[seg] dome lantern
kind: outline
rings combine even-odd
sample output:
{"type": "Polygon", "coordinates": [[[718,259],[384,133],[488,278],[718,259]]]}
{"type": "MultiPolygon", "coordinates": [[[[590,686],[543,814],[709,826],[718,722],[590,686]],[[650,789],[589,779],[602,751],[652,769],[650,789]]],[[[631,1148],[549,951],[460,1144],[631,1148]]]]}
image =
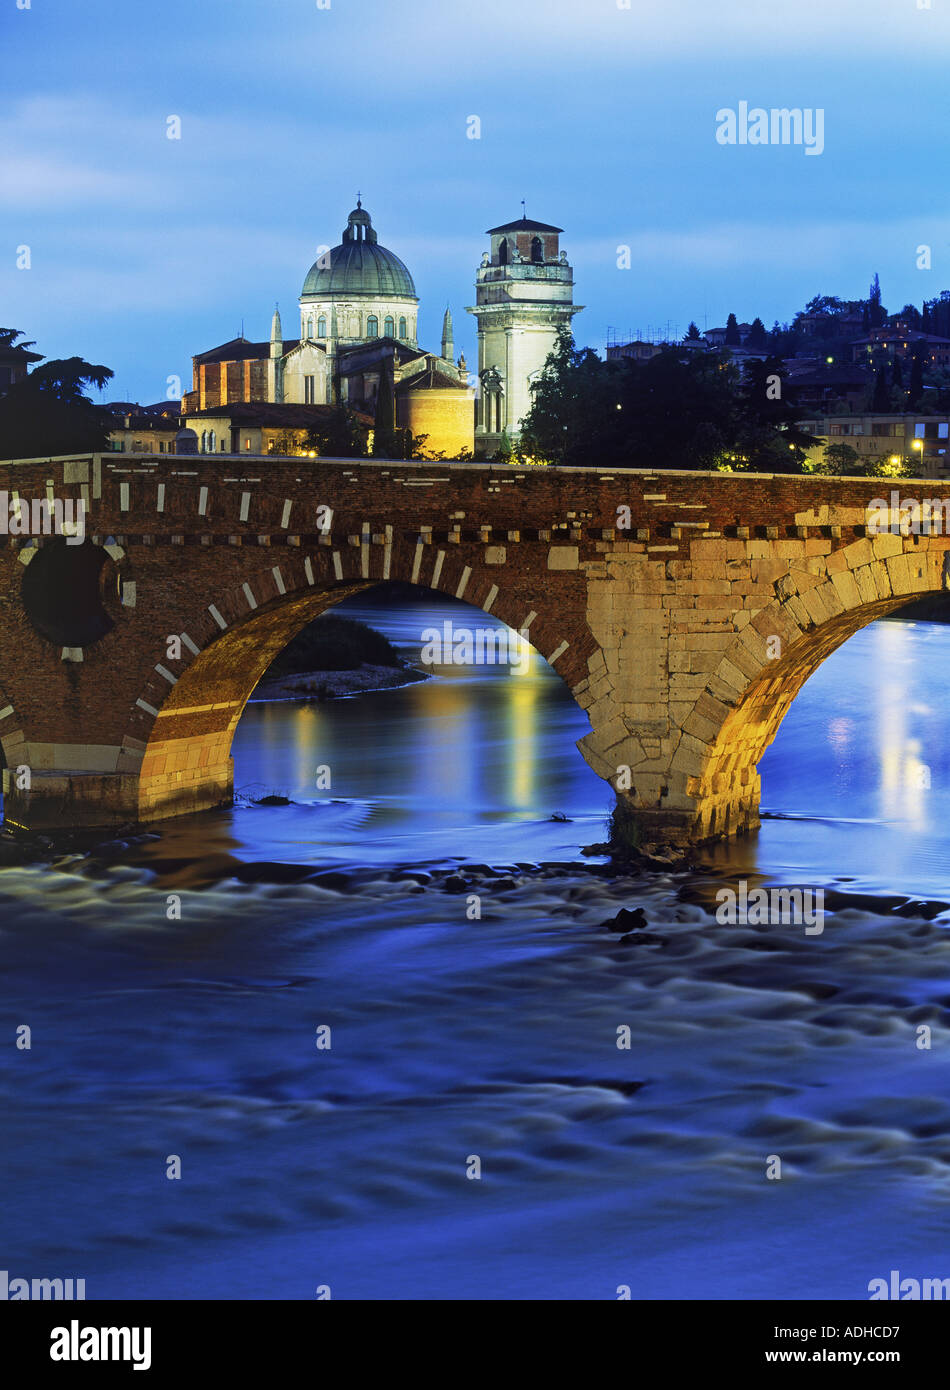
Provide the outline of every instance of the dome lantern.
{"type": "Polygon", "coordinates": [[[417,300],[414,282],[408,269],[398,256],[380,244],[370,216],[358,199],[357,207],[350,213],[340,244],[323,255],[312,266],[305,279],[302,294],[303,300],[327,300],[335,298],[376,298],[417,300]]]}

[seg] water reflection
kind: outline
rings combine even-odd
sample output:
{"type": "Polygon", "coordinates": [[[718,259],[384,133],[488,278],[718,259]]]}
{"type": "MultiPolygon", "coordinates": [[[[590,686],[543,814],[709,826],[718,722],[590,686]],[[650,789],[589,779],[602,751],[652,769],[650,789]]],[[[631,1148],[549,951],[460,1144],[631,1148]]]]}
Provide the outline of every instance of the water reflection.
{"type": "MultiPolygon", "coordinates": [[[[397,856],[449,853],[504,859],[577,855],[581,845],[602,838],[602,819],[612,805],[612,792],[588,767],[574,745],[590,726],[559,677],[534,653],[528,674],[517,675],[509,666],[435,666],[436,679],[390,691],[322,704],[251,704],[235,737],[236,784],[279,789],[305,804],[280,821],[234,816],[228,828],[260,854],[272,835],[304,852],[397,856]],[[332,767],[332,787],[318,791],[314,774],[321,763],[332,767]],[[572,825],[551,828],[549,818],[559,810],[572,818],[572,825]],[[333,801],[341,797],[349,806],[345,814],[333,801]]],[[[836,875],[914,891],[950,892],[944,865],[950,844],[950,710],[936,695],[950,684],[950,627],[880,621],[858,633],[824,663],[801,691],[761,765],[765,819],[759,834],[703,851],[704,860],[735,869],[825,880],[836,875]]],[[[423,604],[394,610],[351,600],[341,609],[385,631],[398,645],[419,652],[422,629],[441,626],[448,612],[458,624],[474,623],[467,605],[423,604]]],[[[494,621],[479,613],[480,627],[494,621]]]]}

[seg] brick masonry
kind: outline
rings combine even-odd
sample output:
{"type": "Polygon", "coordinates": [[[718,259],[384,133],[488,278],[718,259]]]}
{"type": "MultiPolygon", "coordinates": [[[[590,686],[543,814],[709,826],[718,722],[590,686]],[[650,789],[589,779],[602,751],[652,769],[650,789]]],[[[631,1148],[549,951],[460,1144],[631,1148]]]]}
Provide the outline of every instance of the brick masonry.
{"type": "MultiPolygon", "coordinates": [[[[436,587],[523,629],[563,678],[592,723],[579,746],[588,763],[635,809],[647,842],[699,842],[752,829],[758,824],[758,762],[802,684],[822,660],[861,626],[921,593],[945,587],[946,536],[866,535],[867,505],[894,485],[874,480],[622,470],[598,471],[478,464],[218,457],[131,459],[97,456],[0,464],[0,487],[25,498],[85,498],[88,536],[106,549],[100,595],[114,627],[87,647],[53,645],[35,631],[20,597],[25,567],[51,539],[0,535],[0,721],[7,820],[29,828],[150,820],[220,804],[232,794],[231,738],[247,699],[267,665],[301,626],[340,598],[389,579],[436,587]],[[17,768],[29,768],[29,790],[17,786],[17,768]],[[329,531],[321,530],[322,507],[333,511],[329,531]],[[169,657],[169,637],[179,640],[181,654],[169,657]]],[[[933,495],[934,482],[899,480],[903,498],[933,495]]]]}

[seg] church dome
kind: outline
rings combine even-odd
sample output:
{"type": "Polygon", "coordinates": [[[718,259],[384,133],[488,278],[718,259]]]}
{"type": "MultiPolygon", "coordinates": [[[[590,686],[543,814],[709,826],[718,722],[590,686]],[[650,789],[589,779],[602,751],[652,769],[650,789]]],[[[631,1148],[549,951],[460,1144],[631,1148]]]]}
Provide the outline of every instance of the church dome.
{"type": "Polygon", "coordinates": [[[341,244],[326,253],[311,267],[304,282],[302,295],[325,299],[338,295],[342,297],[364,296],[376,298],[417,298],[413,279],[407,267],[394,253],[379,244],[370,216],[358,201],[357,208],[350,213],[341,244]]]}

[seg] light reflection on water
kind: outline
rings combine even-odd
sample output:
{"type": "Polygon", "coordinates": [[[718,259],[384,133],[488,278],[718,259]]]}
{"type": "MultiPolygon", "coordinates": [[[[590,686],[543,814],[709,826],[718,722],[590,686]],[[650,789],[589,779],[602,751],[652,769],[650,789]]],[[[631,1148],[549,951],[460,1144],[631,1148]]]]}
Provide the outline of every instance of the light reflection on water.
{"type": "MultiPolygon", "coordinates": [[[[581,845],[601,839],[613,796],[574,747],[590,726],[558,675],[535,654],[525,675],[504,666],[434,666],[435,679],[397,689],[322,704],[250,703],[234,742],[236,790],[281,791],[306,805],[279,814],[242,809],[223,818],[246,852],[267,853],[296,839],[302,851],[332,856],[405,859],[408,852],[508,859],[576,856],[581,845]],[[363,806],[357,844],[351,816],[331,807],[334,798],[363,806]],[[332,787],[317,791],[317,768],[331,767],[332,787]],[[554,812],[571,816],[573,827],[549,823],[554,812]]],[[[765,819],[757,835],[703,852],[717,866],[782,875],[848,876],[879,887],[934,893],[950,891],[943,864],[950,844],[950,714],[941,693],[950,683],[950,627],[879,621],[857,634],[823,664],[802,690],[761,765],[765,819]]],[[[477,621],[468,605],[407,604],[397,609],[353,599],[337,610],[372,623],[411,656],[418,656],[422,631],[452,617],[458,626],[477,621]]],[[[479,612],[478,626],[494,622],[479,612]]]]}

